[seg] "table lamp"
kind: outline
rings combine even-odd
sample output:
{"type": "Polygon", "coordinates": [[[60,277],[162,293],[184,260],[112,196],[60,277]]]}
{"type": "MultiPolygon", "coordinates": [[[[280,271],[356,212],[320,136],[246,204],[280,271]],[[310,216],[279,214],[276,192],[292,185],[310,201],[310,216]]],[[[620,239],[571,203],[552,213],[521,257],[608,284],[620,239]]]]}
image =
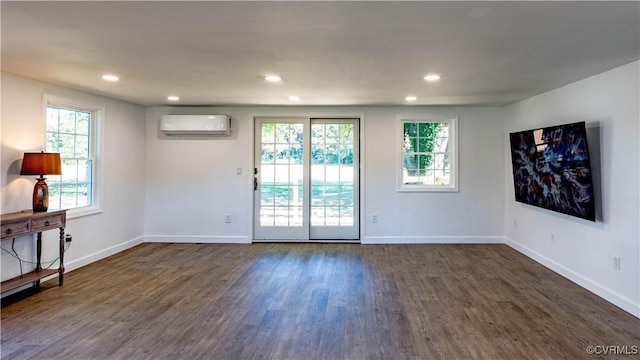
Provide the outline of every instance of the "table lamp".
{"type": "Polygon", "coordinates": [[[33,212],[46,212],[48,209],[48,187],[45,181],[44,175],[61,175],[61,168],[60,153],[47,153],[41,152],[39,153],[24,153],[24,155],[20,175],[39,175],[33,191],[33,212]]]}

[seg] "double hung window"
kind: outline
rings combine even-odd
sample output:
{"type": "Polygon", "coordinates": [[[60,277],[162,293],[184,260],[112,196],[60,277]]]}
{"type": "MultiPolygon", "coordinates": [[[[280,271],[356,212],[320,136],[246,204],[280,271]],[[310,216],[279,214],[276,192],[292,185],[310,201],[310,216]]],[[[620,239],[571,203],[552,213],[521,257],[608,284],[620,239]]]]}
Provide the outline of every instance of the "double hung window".
{"type": "Polygon", "coordinates": [[[399,191],[457,191],[458,187],[456,139],[456,119],[434,120],[412,119],[399,117],[399,124],[400,132],[399,136],[400,142],[399,191]]]}
{"type": "Polygon", "coordinates": [[[62,165],[62,174],[58,176],[50,176],[47,181],[49,189],[49,206],[50,210],[69,209],[71,214],[87,211],[97,210],[99,205],[98,196],[98,164],[97,153],[99,120],[104,110],[94,106],[86,106],[68,101],[46,96],[46,114],[45,151],[60,153],[62,165]]]}

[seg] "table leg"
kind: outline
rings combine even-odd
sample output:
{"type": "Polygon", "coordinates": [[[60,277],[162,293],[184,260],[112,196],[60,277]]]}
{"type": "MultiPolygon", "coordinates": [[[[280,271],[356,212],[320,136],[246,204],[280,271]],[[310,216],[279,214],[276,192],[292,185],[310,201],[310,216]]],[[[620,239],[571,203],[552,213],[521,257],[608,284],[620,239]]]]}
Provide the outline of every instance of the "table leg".
{"type": "Polygon", "coordinates": [[[41,271],[42,269],[41,263],[42,243],[42,232],[38,232],[37,235],[37,241],[36,245],[37,249],[37,261],[35,270],[37,271],[41,271]]]}
{"type": "Polygon", "coordinates": [[[59,271],[58,269],[59,275],[59,286],[63,286],[63,278],[65,269],[64,266],[64,250],[65,246],[64,231],[64,227],[60,227],[59,253],[59,271]]]}

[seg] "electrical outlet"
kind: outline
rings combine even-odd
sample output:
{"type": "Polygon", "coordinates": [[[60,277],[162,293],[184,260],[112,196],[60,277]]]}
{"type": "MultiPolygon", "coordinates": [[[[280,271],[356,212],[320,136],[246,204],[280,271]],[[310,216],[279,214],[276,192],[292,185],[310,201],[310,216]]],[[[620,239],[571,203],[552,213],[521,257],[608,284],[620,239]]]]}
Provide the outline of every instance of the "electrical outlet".
{"type": "Polygon", "coordinates": [[[379,219],[379,218],[378,214],[373,214],[372,217],[372,222],[374,223],[378,223],[379,219]]]}
{"type": "Polygon", "coordinates": [[[620,270],[621,268],[621,260],[619,256],[614,256],[613,261],[613,265],[614,269],[620,270]]]}
{"type": "Polygon", "coordinates": [[[518,223],[517,225],[517,219],[515,218],[513,218],[513,224],[514,228],[517,227],[518,223]]]}
{"type": "Polygon", "coordinates": [[[551,242],[553,243],[557,242],[556,241],[555,233],[551,233],[550,238],[551,242]]]}
{"type": "Polygon", "coordinates": [[[237,168],[236,171],[236,175],[242,175],[243,171],[242,172],[242,168],[237,168]]]}
{"type": "Polygon", "coordinates": [[[231,223],[232,221],[232,215],[230,214],[226,214],[225,217],[225,223],[231,223]]]}

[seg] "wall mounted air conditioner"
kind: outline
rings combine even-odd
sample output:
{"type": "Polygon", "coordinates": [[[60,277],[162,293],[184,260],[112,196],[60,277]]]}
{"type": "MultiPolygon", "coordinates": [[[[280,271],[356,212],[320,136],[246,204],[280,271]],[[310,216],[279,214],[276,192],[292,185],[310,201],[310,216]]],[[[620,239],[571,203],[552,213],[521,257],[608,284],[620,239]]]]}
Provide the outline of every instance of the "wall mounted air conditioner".
{"type": "Polygon", "coordinates": [[[164,134],[172,136],[192,136],[196,135],[203,136],[227,136],[231,134],[231,118],[227,115],[162,115],[160,121],[160,129],[164,134]]]}

